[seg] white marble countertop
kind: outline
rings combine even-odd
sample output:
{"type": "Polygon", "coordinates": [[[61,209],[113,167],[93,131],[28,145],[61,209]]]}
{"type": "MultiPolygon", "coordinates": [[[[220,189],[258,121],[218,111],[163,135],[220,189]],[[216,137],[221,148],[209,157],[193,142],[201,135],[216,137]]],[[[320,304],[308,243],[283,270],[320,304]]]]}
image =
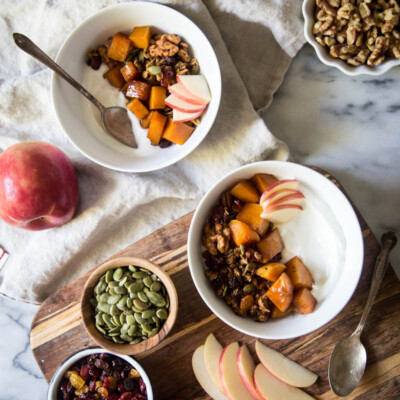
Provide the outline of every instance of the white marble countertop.
{"type": "MultiPolygon", "coordinates": [[[[311,47],[307,45],[300,52],[295,59],[271,106],[263,116],[268,126],[273,133],[288,144],[295,161],[323,168],[339,179],[362,213],[377,237],[387,230],[394,230],[400,237],[400,96],[400,68],[393,69],[382,77],[349,77],[332,68],[325,66],[318,61],[311,47]]],[[[29,344],[30,325],[37,307],[0,298],[0,384],[1,388],[0,399],[14,400],[27,398],[28,387],[30,400],[44,400],[48,387],[33,357],[29,344]]],[[[392,254],[391,261],[400,276],[400,244],[392,254]]]]}

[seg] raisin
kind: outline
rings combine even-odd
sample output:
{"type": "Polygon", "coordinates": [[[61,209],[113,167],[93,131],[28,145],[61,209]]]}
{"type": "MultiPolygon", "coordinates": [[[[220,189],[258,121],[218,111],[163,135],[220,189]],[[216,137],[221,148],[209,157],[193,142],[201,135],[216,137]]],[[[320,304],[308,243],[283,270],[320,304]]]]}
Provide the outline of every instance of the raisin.
{"type": "Polygon", "coordinates": [[[163,60],[165,60],[166,64],[172,66],[174,66],[176,64],[176,60],[175,57],[168,56],[170,57],[163,57],[163,60]]]}
{"type": "Polygon", "coordinates": [[[272,258],[272,259],[268,261],[268,263],[272,263],[279,262],[281,259],[282,258],[281,253],[278,253],[277,255],[272,258]]]}
{"type": "Polygon", "coordinates": [[[140,392],[143,394],[147,394],[146,386],[142,378],[139,378],[139,384],[140,392]]]}
{"type": "Polygon", "coordinates": [[[96,367],[102,370],[107,372],[107,374],[109,373],[110,369],[110,367],[108,363],[102,359],[96,359],[94,363],[96,367]]]}
{"type": "Polygon", "coordinates": [[[237,288],[241,285],[241,279],[238,278],[240,277],[235,276],[228,281],[228,285],[231,290],[233,290],[237,288]]]}
{"type": "Polygon", "coordinates": [[[123,360],[117,357],[116,357],[112,359],[111,364],[113,368],[123,369],[121,368],[123,368],[125,364],[123,360]]]}
{"type": "Polygon", "coordinates": [[[122,394],[119,398],[119,400],[132,400],[133,396],[133,393],[131,392],[126,392],[122,394]]]}
{"type": "Polygon", "coordinates": [[[162,148],[166,148],[172,145],[172,142],[166,139],[161,139],[159,143],[159,147],[162,148]]]}
{"type": "Polygon", "coordinates": [[[161,80],[161,86],[166,87],[168,87],[175,79],[175,75],[174,71],[170,70],[166,70],[168,71],[163,72],[163,77],[161,80]]]}
{"type": "Polygon", "coordinates": [[[90,376],[90,366],[88,364],[84,364],[83,366],[82,364],[80,371],[80,375],[85,382],[89,380],[90,376]]]}
{"type": "Polygon", "coordinates": [[[236,213],[237,213],[243,208],[244,204],[243,202],[236,198],[234,198],[232,202],[232,211],[236,213]]]}
{"type": "Polygon", "coordinates": [[[223,223],[225,214],[225,210],[223,206],[224,205],[219,204],[212,210],[210,218],[212,222],[217,223],[215,222],[223,223]]]}
{"type": "Polygon", "coordinates": [[[137,380],[133,378],[128,378],[124,380],[123,385],[124,385],[125,391],[129,392],[133,392],[137,386],[137,380]]]}
{"type": "Polygon", "coordinates": [[[125,392],[125,390],[124,383],[123,385],[122,383],[118,385],[117,390],[117,391],[121,394],[125,392]]]}

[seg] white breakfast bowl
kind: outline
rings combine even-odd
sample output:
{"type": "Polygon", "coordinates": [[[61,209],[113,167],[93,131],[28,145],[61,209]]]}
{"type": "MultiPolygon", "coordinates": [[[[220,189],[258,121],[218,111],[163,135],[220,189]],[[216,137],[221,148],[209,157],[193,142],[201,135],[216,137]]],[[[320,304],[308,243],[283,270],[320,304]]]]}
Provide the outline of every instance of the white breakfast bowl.
{"type": "Polygon", "coordinates": [[[62,362],[54,374],[49,384],[47,395],[47,400],[57,400],[58,398],[57,393],[58,395],[59,385],[65,372],[74,364],[81,359],[92,354],[103,353],[107,353],[120,358],[132,365],[132,367],[138,371],[146,386],[147,396],[147,400],[153,400],[154,398],[153,392],[150,380],[148,376],[143,368],[136,360],[129,356],[123,355],[117,355],[105,350],[101,348],[89,348],[77,352],[62,362]]]}
{"type": "Polygon", "coordinates": [[[316,21],[315,16],[315,10],[316,0],[303,0],[302,11],[305,23],[304,24],[304,32],[307,42],[313,46],[317,55],[321,62],[327,65],[338,69],[345,74],[350,76],[365,75],[372,75],[376,76],[384,74],[393,67],[400,65],[400,59],[385,59],[380,65],[373,67],[366,65],[357,66],[352,66],[343,60],[334,58],[329,53],[326,47],[322,47],[316,40],[312,32],[313,27],[316,21]]]}
{"type": "MultiPolygon", "coordinates": [[[[100,45],[117,32],[130,33],[134,26],[151,25],[156,32],[175,33],[181,36],[189,45],[193,56],[198,59],[201,73],[206,77],[211,93],[212,99],[198,126],[184,145],[173,145],[165,149],[153,148],[148,151],[132,149],[120,143],[108,135],[101,126],[100,112],[76,90],[58,76],[53,73],[52,90],[54,107],[59,121],[66,135],[76,148],[93,161],[108,168],[129,172],[145,172],[160,169],[173,164],[185,157],[199,145],[210,130],[218,111],[221,94],[221,76],[218,61],[214,51],[206,36],[202,32],[190,19],[172,8],[155,3],[135,1],[104,8],[84,21],[72,31],[63,44],[57,56],[56,60],[68,73],[84,86],[89,68],[86,63],[88,51],[100,45]]],[[[101,73],[98,80],[103,80],[101,73]]]]}
{"type": "Polygon", "coordinates": [[[343,193],[328,179],[321,174],[307,167],[295,163],[276,161],[264,161],[247,165],[233,171],[215,183],[199,203],[191,223],[188,239],[188,254],[189,266],[192,278],[199,293],[206,304],[221,320],[237,330],[254,337],[269,339],[282,339],[296,337],[309,333],[321,327],[335,317],[349,301],[358,283],[362,271],[364,254],[362,232],[356,215],[351,205],[343,193]],[[344,242],[343,264],[334,273],[335,280],[325,279],[330,282],[324,290],[323,300],[317,303],[315,310],[311,314],[303,315],[293,313],[282,318],[269,320],[264,323],[256,322],[249,318],[243,318],[236,315],[230,307],[221,299],[216,296],[204,272],[205,267],[202,255],[203,251],[201,240],[203,228],[212,209],[217,203],[222,193],[235,185],[239,180],[251,178],[255,173],[269,173],[280,179],[298,179],[300,183],[300,189],[317,195],[320,209],[328,212],[332,222],[338,224],[333,227],[344,242]]]}

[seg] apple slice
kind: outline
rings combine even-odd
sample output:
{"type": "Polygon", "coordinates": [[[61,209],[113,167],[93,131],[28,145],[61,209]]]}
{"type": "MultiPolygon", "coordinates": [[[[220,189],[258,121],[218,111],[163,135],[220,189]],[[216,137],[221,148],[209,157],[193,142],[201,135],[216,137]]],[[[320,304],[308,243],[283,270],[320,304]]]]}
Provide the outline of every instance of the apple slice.
{"type": "Polygon", "coordinates": [[[254,397],[249,392],[240,377],[237,361],[237,357],[239,349],[238,343],[234,342],[224,348],[221,354],[219,364],[219,371],[221,383],[225,393],[229,398],[231,400],[254,400],[254,397]]]}
{"type": "Polygon", "coordinates": [[[254,385],[254,381],[253,377],[254,377],[255,364],[246,344],[243,344],[240,348],[237,355],[237,362],[240,376],[246,388],[249,392],[255,399],[260,400],[260,398],[257,393],[254,385]]]}
{"type": "Polygon", "coordinates": [[[203,114],[204,110],[203,110],[199,112],[190,113],[182,112],[176,109],[173,109],[173,118],[172,118],[174,122],[185,122],[190,121],[199,117],[203,114]]]}
{"type": "Polygon", "coordinates": [[[274,183],[267,188],[262,195],[260,199],[260,205],[263,205],[265,199],[271,195],[279,190],[285,189],[289,189],[296,190],[299,182],[295,179],[284,179],[286,180],[281,180],[274,183]]]}
{"type": "MultiPolygon", "coordinates": [[[[276,191],[271,194],[263,199],[263,203],[260,205],[265,206],[263,205],[267,202],[271,204],[272,203],[288,195],[297,193],[301,193],[300,191],[292,189],[283,189],[276,191]]],[[[261,204],[261,199],[260,202],[261,204]]]]}
{"type": "Polygon", "coordinates": [[[286,204],[288,203],[280,205],[274,206],[264,208],[261,217],[271,222],[276,224],[280,224],[285,223],[296,217],[303,209],[300,205],[292,204],[286,204]]]}
{"type": "Polygon", "coordinates": [[[204,105],[196,105],[188,103],[180,99],[173,94],[172,94],[165,99],[165,104],[173,109],[186,113],[191,113],[200,112],[204,111],[204,110],[206,106],[204,105]]]}
{"type": "Polygon", "coordinates": [[[190,95],[194,98],[200,101],[205,100],[207,103],[211,101],[211,94],[206,80],[203,75],[177,75],[177,80],[190,95]]]}
{"type": "Polygon", "coordinates": [[[266,368],[260,363],[255,369],[254,376],[254,381],[256,389],[260,397],[264,400],[313,400],[313,398],[302,390],[287,384],[278,379],[268,372],[266,368]]]}
{"type": "Polygon", "coordinates": [[[307,387],[313,385],[319,376],[275,350],[256,340],[255,348],[258,357],[263,366],[271,373],[282,381],[290,385],[298,387],[307,387]]]}
{"type": "Polygon", "coordinates": [[[205,105],[209,103],[207,102],[210,102],[205,99],[199,100],[201,99],[192,96],[181,84],[178,83],[168,87],[169,92],[182,100],[187,102],[188,103],[198,105],[205,105]]]}
{"type": "Polygon", "coordinates": [[[212,398],[216,400],[229,400],[218,388],[214,383],[207,371],[205,364],[204,351],[204,344],[195,350],[192,357],[192,365],[193,371],[199,383],[206,393],[212,398]]]}
{"type": "MultiPolygon", "coordinates": [[[[293,193],[291,193],[279,198],[275,198],[275,200],[270,200],[270,198],[268,198],[264,201],[263,206],[265,208],[273,206],[276,206],[284,204],[295,204],[300,205],[306,197],[300,191],[296,191],[293,193]]],[[[280,192],[276,192],[274,193],[278,193],[280,192]]]]}
{"type": "Polygon", "coordinates": [[[204,348],[205,365],[209,375],[215,384],[219,389],[222,393],[224,391],[220,380],[219,373],[219,364],[220,356],[222,352],[223,348],[212,333],[207,337],[204,348]]]}

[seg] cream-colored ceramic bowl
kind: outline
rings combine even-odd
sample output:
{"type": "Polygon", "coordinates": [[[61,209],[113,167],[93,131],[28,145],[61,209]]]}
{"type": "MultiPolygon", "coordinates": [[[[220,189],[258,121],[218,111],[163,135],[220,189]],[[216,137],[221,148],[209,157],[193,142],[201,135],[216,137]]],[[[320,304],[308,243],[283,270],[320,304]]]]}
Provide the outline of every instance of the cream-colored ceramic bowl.
{"type": "Polygon", "coordinates": [[[330,56],[326,48],[321,46],[315,39],[315,37],[312,32],[313,26],[315,23],[315,0],[304,0],[303,3],[302,10],[305,23],[304,24],[304,32],[307,42],[313,46],[317,55],[321,62],[327,65],[338,69],[345,74],[350,76],[363,75],[373,75],[377,76],[385,73],[390,69],[396,66],[400,65],[400,59],[385,59],[380,65],[373,67],[367,65],[363,65],[355,67],[350,65],[343,60],[334,58],[330,56]]]}
{"type": "MultiPolygon", "coordinates": [[[[85,86],[85,76],[89,68],[86,64],[87,52],[103,43],[117,32],[131,32],[134,26],[150,25],[157,32],[175,33],[181,36],[190,46],[194,57],[198,59],[201,74],[206,78],[212,95],[212,99],[198,126],[184,145],[173,145],[164,149],[158,147],[149,152],[139,152],[120,143],[108,136],[101,126],[100,113],[95,110],[88,110],[93,114],[89,120],[87,107],[93,107],[81,94],[54,73],[52,85],[53,102],[58,119],[66,135],[76,148],[93,161],[111,169],[130,172],[145,172],[164,168],[177,162],[193,151],[207,135],[213,124],[219,108],[221,93],[221,76],[218,61],[212,46],[201,30],[189,19],[178,11],[166,6],[150,2],[135,1],[116,5],[101,10],[87,19],[74,29],[62,45],[56,60],[68,73],[85,86]]],[[[103,79],[100,73],[99,80],[103,79]]]]}
{"type": "MultiPolygon", "coordinates": [[[[332,182],[321,174],[307,167],[295,163],[276,161],[265,161],[247,165],[233,171],[214,184],[199,203],[191,223],[188,239],[188,257],[190,271],[197,290],[207,305],[219,318],[232,327],[244,333],[254,337],[269,339],[282,339],[296,337],[309,333],[321,327],[335,317],[347,303],[351,297],[358,283],[362,269],[364,256],[362,232],[356,215],[351,205],[341,190],[332,182]],[[201,240],[204,226],[212,209],[217,203],[221,195],[241,180],[250,178],[257,173],[266,173],[274,175],[280,179],[298,179],[302,188],[308,192],[314,194],[314,204],[310,202],[311,196],[304,201],[315,206],[327,215],[326,221],[334,236],[330,238],[340,237],[343,242],[341,259],[334,274],[334,279],[325,289],[323,300],[319,302],[313,312],[306,315],[294,314],[281,318],[270,320],[264,323],[256,322],[249,318],[243,318],[235,314],[229,306],[221,299],[216,296],[204,272],[205,268],[202,254],[204,250],[201,240]]],[[[318,244],[319,237],[324,237],[325,225],[315,224],[315,220],[305,220],[301,228],[300,235],[312,235],[308,242],[312,244],[307,247],[308,251],[313,251],[318,244]]],[[[316,267],[316,273],[326,266],[324,255],[321,262],[316,267]]],[[[330,279],[330,275],[324,275],[320,281],[322,285],[330,279]]],[[[299,240],[300,250],[305,241],[299,240]]]]}

